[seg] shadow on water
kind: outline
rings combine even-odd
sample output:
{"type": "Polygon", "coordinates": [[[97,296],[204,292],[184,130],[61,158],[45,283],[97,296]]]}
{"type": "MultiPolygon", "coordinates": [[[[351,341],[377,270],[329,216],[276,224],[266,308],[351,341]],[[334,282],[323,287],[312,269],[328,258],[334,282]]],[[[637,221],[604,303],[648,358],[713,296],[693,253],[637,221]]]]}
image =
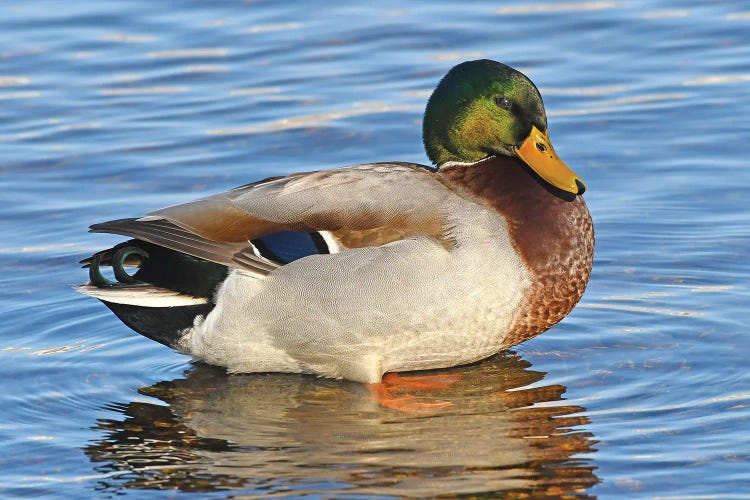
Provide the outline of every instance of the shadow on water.
{"type": "Polygon", "coordinates": [[[168,489],[206,493],[227,490],[254,495],[308,494],[429,496],[437,494],[477,494],[499,492],[518,495],[587,497],[587,488],[599,482],[590,456],[595,450],[591,433],[583,429],[589,422],[582,407],[562,404],[563,385],[539,385],[546,373],[530,370],[530,364],[513,353],[504,353],[484,362],[450,371],[463,374],[463,378],[448,389],[410,392],[415,396],[436,397],[454,403],[437,415],[414,417],[379,407],[361,384],[296,375],[274,374],[228,376],[221,369],[197,364],[181,378],[142,388],[139,392],[168,403],[136,401],[110,404],[107,408],[122,414],[120,418],[99,420],[94,428],[104,436],[83,449],[102,476],[97,489],[114,494],[125,489],[168,489]]]}

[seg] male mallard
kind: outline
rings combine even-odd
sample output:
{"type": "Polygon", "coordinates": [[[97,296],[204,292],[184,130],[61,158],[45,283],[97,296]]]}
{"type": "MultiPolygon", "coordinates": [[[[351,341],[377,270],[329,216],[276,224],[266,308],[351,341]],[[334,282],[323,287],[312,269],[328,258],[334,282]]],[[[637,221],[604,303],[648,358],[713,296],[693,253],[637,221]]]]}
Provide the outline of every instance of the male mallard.
{"type": "Polygon", "coordinates": [[[135,238],[82,261],[90,266],[90,282],[77,289],[101,300],[127,325],[147,337],[232,372],[298,372],[376,384],[386,372],[441,368],[474,362],[537,335],[561,320],[581,298],[591,273],[594,241],[592,221],[582,197],[586,186],[556,155],[548,138],[546,113],[538,89],[525,75],[496,61],[480,60],[458,64],[442,79],[427,103],[422,134],[428,156],[436,167],[400,162],[366,164],[263,180],[191,202],[155,211],[142,218],[124,219],[93,225],[91,231],[114,233],[135,238]],[[112,265],[117,282],[105,279],[99,266],[112,265]],[[124,266],[139,267],[131,277],[124,266]]]}

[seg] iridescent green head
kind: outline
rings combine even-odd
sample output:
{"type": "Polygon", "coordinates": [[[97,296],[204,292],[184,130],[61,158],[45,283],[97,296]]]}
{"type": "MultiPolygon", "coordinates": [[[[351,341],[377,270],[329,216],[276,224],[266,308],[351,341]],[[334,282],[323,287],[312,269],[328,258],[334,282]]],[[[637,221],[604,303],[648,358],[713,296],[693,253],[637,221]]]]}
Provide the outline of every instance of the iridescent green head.
{"type": "Polygon", "coordinates": [[[506,65],[486,59],[465,62],[453,67],[440,82],[428,101],[423,124],[423,139],[428,156],[433,163],[440,165],[450,162],[472,163],[494,155],[514,156],[520,158],[548,182],[558,188],[576,194],[582,194],[586,186],[556,155],[547,135],[547,120],[541,96],[533,82],[520,72],[506,65]]]}

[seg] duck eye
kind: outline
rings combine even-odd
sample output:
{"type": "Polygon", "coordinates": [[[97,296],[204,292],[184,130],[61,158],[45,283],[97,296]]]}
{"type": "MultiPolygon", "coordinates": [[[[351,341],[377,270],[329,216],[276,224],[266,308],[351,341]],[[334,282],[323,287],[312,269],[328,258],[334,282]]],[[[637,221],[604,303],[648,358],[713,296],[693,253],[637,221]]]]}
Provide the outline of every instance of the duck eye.
{"type": "Polygon", "coordinates": [[[512,107],[512,103],[506,96],[500,95],[494,97],[494,101],[497,106],[504,109],[509,109],[512,107]]]}

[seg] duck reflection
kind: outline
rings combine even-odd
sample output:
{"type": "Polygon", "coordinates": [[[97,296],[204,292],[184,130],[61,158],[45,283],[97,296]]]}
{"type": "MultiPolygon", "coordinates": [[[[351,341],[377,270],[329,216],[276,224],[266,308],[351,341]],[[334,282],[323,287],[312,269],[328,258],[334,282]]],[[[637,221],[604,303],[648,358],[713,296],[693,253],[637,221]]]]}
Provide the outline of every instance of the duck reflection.
{"type": "Polygon", "coordinates": [[[165,489],[208,492],[228,489],[251,495],[355,494],[420,496],[499,492],[538,495],[587,497],[587,489],[598,482],[591,460],[578,455],[594,453],[592,435],[581,428],[588,423],[582,407],[561,404],[564,385],[526,387],[543,379],[545,373],[529,370],[529,363],[512,353],[504,353],[478,364],[444,371],[464,374],[461,380],[447,389],[421,394],[415,389],[413,396],[437,397],[454,404],[433,416],[410,416],[380,407],[361,384],[294,375],[276,374],[229,376],[219,369],[199,364],[188,370],[186,377],[140,389],[141,393],[165,401],[169,406],[141,401],[108,406],[124,415],[122,419],[98,421],[96,428],[105,436],[84,450],[105,478],[100,487],[111,492],[126,488],[165,489]]]}

